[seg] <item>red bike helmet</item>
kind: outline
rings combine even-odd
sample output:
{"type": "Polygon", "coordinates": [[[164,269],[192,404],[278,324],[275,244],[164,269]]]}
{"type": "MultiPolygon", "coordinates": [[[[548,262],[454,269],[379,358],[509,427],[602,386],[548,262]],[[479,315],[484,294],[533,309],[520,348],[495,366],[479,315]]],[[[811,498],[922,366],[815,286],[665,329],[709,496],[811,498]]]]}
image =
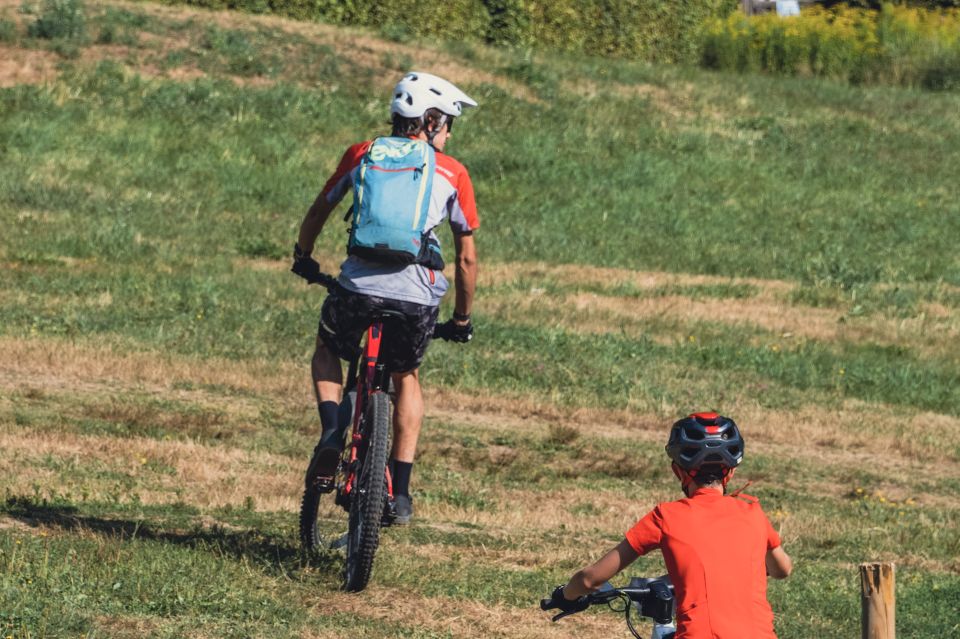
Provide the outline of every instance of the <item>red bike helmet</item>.
{"type": "Polygon", "coordinates": [[[721,470],[724,475],[740,464],[743,458],[744,441],[735,422],[731,419],[714,413],[695,413],[676,422],[672,427],[668,442],[665,448],[668,455],[679,467],[695,477],[703,467],[708,466],[721,470]]]}

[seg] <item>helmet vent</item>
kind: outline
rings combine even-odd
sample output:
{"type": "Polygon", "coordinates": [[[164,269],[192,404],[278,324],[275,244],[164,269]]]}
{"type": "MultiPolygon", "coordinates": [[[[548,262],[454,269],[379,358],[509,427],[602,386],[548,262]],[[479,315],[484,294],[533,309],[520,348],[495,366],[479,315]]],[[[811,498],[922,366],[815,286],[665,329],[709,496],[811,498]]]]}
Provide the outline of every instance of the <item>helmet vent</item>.
{"type": "Polygon", "coordinates": [[[703,440],[705,436],[704,433],[698,430],[691,429],[687,429],[686,433],[685,433],[688,439],[698,441],[703,440]]]}
{"type": "Polygon", "coordinates": [[[408,94],[405,101],[407,102],[407,104],[412,106],[413,104],[413,100],[412,96],[408,94]]]}
{"type": "Polygon", "coordinates": [[[722,463],[723,459],[719,454],[714,453],[705,457],[703,463],[713,462],[717,462],[722,463]]]}
{"type": "Polygon", "coordinates": [[[430,90],[434,94],[439,96],[442,95],[441,91],[431,87],[430,90]]]}

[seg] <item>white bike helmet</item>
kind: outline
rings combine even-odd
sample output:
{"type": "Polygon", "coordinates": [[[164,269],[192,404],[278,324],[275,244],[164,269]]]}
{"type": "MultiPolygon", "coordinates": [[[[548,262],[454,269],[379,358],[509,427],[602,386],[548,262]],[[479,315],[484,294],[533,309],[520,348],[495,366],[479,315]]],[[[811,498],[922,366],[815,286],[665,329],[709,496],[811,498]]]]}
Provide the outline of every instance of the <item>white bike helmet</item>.
{"type": "Polygon", "coordinates": [[[459,117],[464,106],[478,106],[475,101],[450,82],[432,74],[417,72],[410,72],[399,81],[394,90],[391,106],[391,114],[397,114],[405,118],[421,118],[428,109],[435,108],[449,116],[459,117]]]}

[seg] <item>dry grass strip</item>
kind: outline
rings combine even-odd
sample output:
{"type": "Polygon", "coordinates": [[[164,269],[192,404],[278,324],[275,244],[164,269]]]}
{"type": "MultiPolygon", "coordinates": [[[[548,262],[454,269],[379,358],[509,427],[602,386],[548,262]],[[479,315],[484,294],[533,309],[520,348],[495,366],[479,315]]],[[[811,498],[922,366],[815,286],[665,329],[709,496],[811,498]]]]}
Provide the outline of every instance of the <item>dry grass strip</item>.
{"type": "MultiPolygon", "coordinates": [[[[312,604],[312,613],[319,615],[340,612],[389,624],[421,628],[440,634],[466,638],[474,637],[548,639],[591,636],[618,636],[624,632],[622,617],[612,614],[584,614],[552,625],[548,614],[540,611],[536,601],[526,608],[487,605],[479,602],[445,597],[423,597],[407,590],[372,585],[359,596],[343,593],[324,593],[323,597],[305,603],[312,604]]],[[[311,639],[328,636],[308,633],[303,635],[311,639]]]]}
{"type": "MultiPolygon", "coordinates": [[[[426,69],[460,83],[479,83],[495,85],[517,98],[526,101],[537,101],[536,97],[524,84],[503,76],[461,64],[448,54],[421,44],[405,44],[383,40],[362,29],[305,22],[270,15],[258,16],[237,12],[204,10],[183,5],[171,6],[138,2],[87,2],[88,9],[102,10],[107,7],[121,7],[131,11],[178,23],[193,20],[199,25],[212,23],[225,29],[248,30],[267,28],[308,39],[316,44],[330,46],[335,53],[349,59],[352,65],[371,71],[371,77],[386,95],[398,79],[401,72],[387,64],[387,60],[400,58],[411,61],[412,68],[426,69]]],[[[91,68],[98,62],[107,59],[117,60],[132,71],[148,77],[163,77],[183,81],[205,76],[203,71],[189,64],[161,69],[157,64],[168,52],[188,47],[191,43],[181,34],[159,36],[142,32],[141,38],[149,46],[133,48],[113,45],[92,44],[82,48],[79,62],[81,66],[91,68]]],[[[0,45],[0,87],[21,84],[38,84],[53,81],[60,75],[55,63],[60,59],[55,54],[41,51],[26,51],[0,45]]],[[[266,86],[277,82],[272,78],[229,76],[238,85],[266,86]]],[[[6,9],[8,13],[20,5],[19,0],[0,0],[0,12],[6,9]]],[[[296,69],[290,69],[280,80],[297,83],[300,76],[296,69]]],[[[284,52],[285,59],[298,60],[297,47],[290,45],[284,52]]]]}
{"type": "MultiPolygon", "coordinates": [[[[231,412],[231,419],[257,419],[254,409],[232,397],[227,403],[213,391],[175,391],[177,381],[231,388],[275,399],[279,405],[309,408],[314,402],[306,365],[260,361],[202,360],[154,353],[119,352],[109,347],[57,340],[0,338],[0,390],[33,389],[101,394],[131,387],[201,402],[208,401],[231,412]]],[[[953,476],[960,472],[957,462],[948,457],[933,432],[960,432],[960,418],[851,400],[835,411],[810,405],[794,410],[769,410],[750,402],[737,402],[723,408],[746,429],[753,449],[836,464],[869,463],[892,472],[909,473],[935,459],[941,471],[953,476]]],[[[426,397],[429,417],[467,425],[489,432],[517,430],[546,436],[551,425],[559,424],[592,436],[641,438],[655,443],[662,440],[673,417],[618,410],[562,408],[535,396],[470,394],[440,389],[427,389],[426,397]]]]}
{"type": "Polygon", "coordinates": [[[115,639],[139,639],[161,629],[162,625],[159,619],[136,616],[113,615],[103,615],[93,618],[93,627],[105,636],[115,639]]]}
{"type": "MultiPolygon", "coordinates": [[[[583,292],[549,296],[539,293],[537,288],[486,297],[478,301],[478,309],[493,317],[519,324],[542,325],[541,315],[549,315],[552,325],[581,333],[643,335],[668,344],[691,333],[693,325],[702,322],[759,328],[771,333],[786,345],[804,339],[838,342],[870,342],[884,345],[909,346],[920,355],[931,356],[953,351],[960,338],[960,314],[941,307],[907,319],[889,318],[878,315],[851,317],[842,309],[814,308],[791,305],[785,302],[778,286],[765,283],[756,296],[744,299],[703,298],[695,299],[681,295],[661,295],[650,297],[619,297],[583,292]],[[678,323],[684,335],[646,334],[643,320],[662,320],[666,318],[678,323]]],[[[678,278],[670,283],[684,285],[678,278]]],[[[656,285],[642,288],[655,289],[656,285]]]]}
{"type": "Polygon", "coordinates": [[[20,84],[40,84],[51,81],[58,76],[57,64],[59,60],[57,55],[51,52],[36,50],[27,50],[0,44],[0,87],[10,87],[20,84]]]}
{"type": "Polygon", "coordinates": [[[36,488],[56,494],[67,492],[105,497],[112,495],[121,499],[137,498],[145,504],[167,504],[183,501],[202,507],[242,506],[248,497],[254,497],[257,509],[291,511],[297,508],[302,478],[302,467],[291,465],[289,458],[234,448],[207,446],[192,442],[76,435],[68,433],[32,433],[15,426],[0,425],[0,474],[4,477],[3,488],[13,494],[32,494],[36,488]],[[92,461],[111,472],[107,478],[94,478],[87,474],[92,461]],[[117,474],[126,478],[128,484],[116,495],[117,474]],[[50,467],[50,459],[66,470],[50,467]],[[173,471],[155,471],[155,466],[173,471]]]}
{"type": "MultiPolygon", "coordinates": [[[[891,318],[876,314],[853,317],[843,308],[816,308],[791,304],[785,300],[796,285],[787,281],[752,278],[738,278],[529,262],[485,264],[480,273],[479,287],[526,284],[528,289],[478,297],[476,309],[490,316],[515,323],[531,324],[531,311],[549,315],[554,326],[579,332],[642,335],[667,344],[687,335],[644,334],[643,320],[668,318],[682,326],[702,322],[759,328],[771,333],[786,345],[804,339],[839,342],[869,342],[886,345],[909,346],[922,356],[938,355],[955,350],[960,342],[960,313],[936,303],[921,304],[918,315],[907,318],[891,318]],[[748,285],[757,288],[757,295],[740,299],[706,297],[695,299],[687,296],[674,294],[645,297],[625,297],[586,292],[547,295],[543,287],[550,283],[598,287],[630,286],[641,292],[673,287],[724,285],[748,285]]],[[[244,267],[262,270],[288,270],[287,262],[259,259],[243,261],[244,267]]],[[[329,271],[336,271],[337,263],[330,260],[321,265],[329,271]]]]}

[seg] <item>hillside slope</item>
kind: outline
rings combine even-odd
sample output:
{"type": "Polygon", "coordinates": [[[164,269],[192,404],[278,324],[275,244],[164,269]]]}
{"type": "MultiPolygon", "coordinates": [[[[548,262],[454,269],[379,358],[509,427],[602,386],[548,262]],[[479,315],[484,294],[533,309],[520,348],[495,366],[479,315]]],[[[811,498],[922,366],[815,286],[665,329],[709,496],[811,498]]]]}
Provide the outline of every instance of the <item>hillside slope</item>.
{"type": "MultiPolygon", "coordinates": [[[[887,89],[859,89],[822,82],[742,77],[590,59],[546,59],[453,43],[389,42],[364,32],[282,20],[135,3],[88,3],[84,39],[31,38],[19,2],[0,0],[0,18],[15,26],[0,45],[0,483],[0,629],[10,636],[297,637],[623,636],[620,616],[590,613],[552,626],[534,603],[568,573],[610,545],[654,502],[678,495],[661,448],[670,421],[694,409],[718,409],[738,419],[748,440],[743,470],[798,563],[794,577],[769,587],[781,638],[852,635],[858,628],[856,562],[896,559],[902,637],[952,636],[960,587],[960,445],[960,264],[952,247],[960,232],[956,167],[960,165],[960,97],[887,89]],[[303,212],[348,143],[384,130],[388,89],[407,68],[428,69],[460,82],[482,105],[458,122],[450,149],[474,174],[481,217],[477,339],[467,347],[434,344],[423,369],[429,413],[414,479],[418,524],[386,534],[371,588],[359,597],[339,593],[336,552],[308,562],[298,556],[295,526],[301,475],[318,429],[306,370],[321,294],[289,274],[287,257],[303,212]]],[[[337,268],[345,226],[332,222],[318,251],[325,268],[337,268]]],[[[662,561],[650,556],[632,574],[661,574],[662,561]]]]}

